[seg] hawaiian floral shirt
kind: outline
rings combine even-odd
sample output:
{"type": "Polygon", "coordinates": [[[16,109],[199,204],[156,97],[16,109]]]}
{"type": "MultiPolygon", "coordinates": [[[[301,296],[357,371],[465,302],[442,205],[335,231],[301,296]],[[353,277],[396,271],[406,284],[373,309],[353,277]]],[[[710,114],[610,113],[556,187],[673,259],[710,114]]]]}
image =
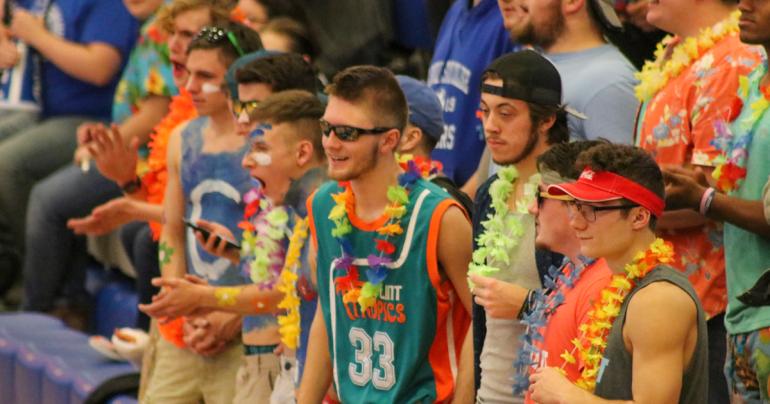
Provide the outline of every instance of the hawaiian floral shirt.
{"type": "Polygon", "coordinates": [[[170,97],[177,94],[177,89],[173,81],[172,69],[166,42],[167,36],[156,23],[153,17],[143,25],[140,37],[130,55],[122,76],[115,93],[112,114],[113,122],[120,123],[137,111],[141,101],[151,95],[170,97]]]}
{"type": "MultiPolygon", "coordinates": [[[[759,48],[742,44],[736,33],[722,39],[684,70],[651,99],[641,105],[637,120],[636,145],[651,153],[660,165],[688,165],[713,166],[712,160],[721,153],[712,143],[714,136],[714,120],[725,118],[735,106],[734,100],[738,89],[740,76],[748,74],[761,60],[761,52],[759,48]]],[[[709,317],[722,313],[727,305],[722,227],[720,223],[710,222],[705,225],[687,229],[661,231],[659,235],[674,244],[676,255],[675,266],[688,276],[700,298],[709,317]]],[[[676,39],[671,46],[678,44],[676,39]]]]}

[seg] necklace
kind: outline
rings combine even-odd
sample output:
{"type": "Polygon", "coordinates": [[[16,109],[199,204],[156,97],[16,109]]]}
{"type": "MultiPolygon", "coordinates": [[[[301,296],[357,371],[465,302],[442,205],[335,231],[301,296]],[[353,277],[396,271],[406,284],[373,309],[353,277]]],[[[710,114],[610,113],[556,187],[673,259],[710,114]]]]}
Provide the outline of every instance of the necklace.
{"type": "Polygon", "coordinates": [[[579,358],[583,366],[580,377],[574,384],[590,392],[594,391],[602,357],[607,344],[607,337],[626,297],[636,284],[636,281],[642,278],[659,265],[673,262],[673,247],[670,243],[657,238],[646,251],[638,253],[631,262],[625,265],[623,274],[614,274],[609,285],[602,290],[599,298],[588,313],[587,322],[579,326],[579,337],[573,340],[573,347],[571,351],[565,351],[561,356],[566,363],[575,364],[579,358]]]}
{"type": "Polygon", "coordinates": [[[252,282],[266,289],[272,288],[283,266],[284,260],[284,254],[283,243],[289,233],[287,225],[289,217],[285,208],[281,206],[274,207],[260,190],[251,190],[243,197],[247,202],[243,221],[238,224],[243,230],[241,257],[253,257],[248,263],[247,272],[252,282]]]}
{"type": "Polygon", "coordinates": [[[294,226],[287,251],[284,265],[279,277],[278,283],[276,286],[278,291],[284,293],[284,298],[278,303],[278,308],[287,310],[285,313],[277,317],[282,342],[290,349],[294,349],[298,346],[301,329],[300,322],[300,314],[299,310],[300,302],[296,289],[296,285],[298,278],[297,271],[300,265],[301,251],[308,236],[308,225],[306,219],[298,219],[294,226]]]}
{"type": "Polygon", "coordinates": [[[401,219],[406,215],[409,202],[409,188],[422,176],[417,172],[409,170],[399,176],[398,185],[390,186],[387,191],[388,202],[383,213],[386,218],[385,224],[375,231],[381,238],[374,237],[376,253],[371,254],[366,258],[369,268],[366,272],[367,281],[360,285],[358,268],[353,264],[354,259],[352,242],[348,236],[353,230],[352,226],[348,218],[355,208],[354,195],[349,183],[340,183],[344,188],[343,192],[331,195],[336,204],[331,210],[328,217],[334,224],[331,234],[339,243],[341,250],[341,256],[334,261],[334,269],[344,271],[344,276],[335,278],[335,285],[338,293],[343,293],[343,303],[358,303],[362,311],[372,307],[382,288],[382,284],[388,273],[388,265],[392,263],[392,255],[396,249],[395,245],[390,239],[403,233],[401,219]]]}
{"type": "MultiPolygon", "coordinates": [[[[514,165],[502,168],[498,173],[498,177],[489,188],[491,203],[494,213],[488,215],[486,220],[482,221],[481,225],[484,230],[476,239],[478,248],[474,251],[468,273],[488,276],[499,271],[501,265],[511,265],[509,252],[517,246],[524,233],[524,228],[519,217],[522,214],[527,214],[527,208],[534,199],[540,175],[533,175],[524,186],[524,194],[521,200],[517,201],[515,214],[509,214],[508,200],[513,193],[515,180],[517,181],[519,174],[514,165]]],[[[472,281],[468,283],[473,290],[472,281]]]]}
{"type": "Polygon", "coordinates": [[[717,43],[724,38],[739,31],[738,21],[740,16],[740,11],[735,10],[730,16],[713,26],[702,29],[697,37],[678,38],[668,35],[658,44],[654,56],[654,60],[646,62],[642,70],[634,75],[640,82],[635,88],[635,92],[638,99],[643,102],[648,101],[667,85],[670,80],[678,76],[693,63],[698,60],[717,43]],[[671,50],[670,47],[676,40],[680,40],[671,50]]]}
{"type": "Polygon", "coordinates": [[[714,121],[715,137],[712,144],[722,151],[721,155],[714,159],[715,167],[712,176],[716,181],[716,188],[723,192],[738,190],[747,174],[748,151],[758,124],[770,105],[770,89],[766,86],[760,86],[759,91],[761,96],[750,104],[750,109],[744,110],[743,100],[748,100],[754,89],[750,87],[758,84],[767,72],[767,60],[762,62],[762,67],[755,70],[750,74],[739,77],[739,92],[735,99],[729,115],[726,120],[714,121]]]}
{"type": "Polygon", "coordinates": [[[541,349],[535,343],[544,341],[543,331],[548,319],[565,300],[565,296],[577,283],[585,267],[592,264],[594,261],[582,258],[576,265],[571,266],[571,270],[566,275],[562,270],[565,266],[560,267],[550,266],[548,273],[544,278],[544,289],[535,290],[534,303],[530,312],[524,316],[521,322],[526,326],[526,332],[521,338],[522,345],[518,352],[514,365],[516,372],[514,380],[514,395],[521,395],[529,388],[529,369],[537,365],[536,360],[540,358],[541,349]]]}

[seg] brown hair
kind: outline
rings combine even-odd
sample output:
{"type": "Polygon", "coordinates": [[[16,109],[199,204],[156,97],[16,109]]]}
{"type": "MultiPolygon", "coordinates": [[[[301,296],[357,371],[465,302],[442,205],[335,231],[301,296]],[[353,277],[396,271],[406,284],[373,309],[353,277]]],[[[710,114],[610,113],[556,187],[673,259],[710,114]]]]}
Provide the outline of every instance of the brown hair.
{"type": "Polygon", "coordinates": [[[269,20],[260,32],[272,32],[287,37],[290,42],[291,52],[297,53],[302,55],[306,55],[313,61],[318,55],[318,46],[313,37],[308,27],[293,19],[286,17],[280,17],[269,20]]]}
{"type": "Polygon", "coordinates": [[[313,145],[315,158],[324,159],[319,120],[324,114],[324,106],[314,94],[303,90],[287,90],[275,93],[260,102],[250,117],[258,121],[265,121],[275,124],[291,124],[296,130],[292,132],[298,138],[310,141],[313,145]]]}
{"type": "Polygon", "coordinates": [[[273,92],[277,92],[292,89],[297,89],[306,90],[313,93],[317,91],[316,84],[317,80],[313,67],[298,54],[278,54],[275,55],[257,58],[237,70],[235,76],[236,82],[240,84],[261,83],[269,85],[273,92]]]}
{"type": "MultiPolygon", "coordinates": [[[[658,165],[649,153],[638,147],[606,143],[590,148],[579,155],[576,164],[576,168],[582,171],[586,166],[595,171],[608,171],[626,178],[646,188],[661,198],[665,199],[665,188],[662,174],[658,165]]],[[[657,218],[650,216],[650,228],[654,230],[657,218]]]]}
{"type": "Polygon", "coordinates": [[[348,67],[335,75],[333,81],[326,88],[326,92],[331,96],[337,97],[349,102],[364,104],[369,110],[377,127],[393,127],[403,132],[407,122],[408,114],[407,103],[403,92],[391,71],[385,68],[367,65],[348,67]]]}

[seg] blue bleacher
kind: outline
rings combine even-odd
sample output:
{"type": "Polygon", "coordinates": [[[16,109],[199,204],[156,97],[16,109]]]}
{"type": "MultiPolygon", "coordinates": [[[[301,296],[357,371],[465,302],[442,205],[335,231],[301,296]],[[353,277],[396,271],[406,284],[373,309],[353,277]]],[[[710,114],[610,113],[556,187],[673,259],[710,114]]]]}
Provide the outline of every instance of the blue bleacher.
{"type": "MultiPolygon", "coordinates": [[[[133,366],[125,362],[111,361],[92,349],[88,344],[88,335],[67,328],[60,320],[39,313],[0,313],[0,401],[5,404],[82,404],[90,393],[104,381],[115,376],[130,374],[136,371],[133,366]]],[[[96,333],[109,338],[116,327],[132,327],[135,323],[137,299],[132,280],[98,268],[89,268],[90,285],[89,289],[94,297],[95,309],[92,315],[91,329],[96,333]]],[[[136,398],[124,395],[110,400],[114,404],[135,404],[136,398]]]]}

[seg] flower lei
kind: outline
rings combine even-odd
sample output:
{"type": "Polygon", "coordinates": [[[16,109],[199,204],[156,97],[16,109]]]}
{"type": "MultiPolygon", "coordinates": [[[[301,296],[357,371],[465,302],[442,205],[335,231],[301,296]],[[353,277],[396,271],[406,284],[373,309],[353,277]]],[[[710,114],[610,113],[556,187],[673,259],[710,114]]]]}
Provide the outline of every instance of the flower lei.
{"type": "Polygon", "coordinates": [[[429,180],[443,171],[443,165],[440,161],[434,160],[424,156],[414,156],[410,154],[397,155],[397,160],[401,169],[405,171],[419,172],[422,178],[429,180]]]}
{"type": "Polygon", "coordinates": [[[522,345],[518,352],[514,365],[516,372],[514,379],[514,395],[520,395],[529,388],[529,369],[537,364],[534,359],[539,357],[540,349],[534,343],[544,341],[543,331],[549,316],[555,312],[558,307],[565,302],[565,293],[572,289],[579,279],[586,266],[594,262],[586,259],[573,266],[569,274],[564,274],[561,267],[551,266],[547,274],[544,278],[544,289],[535,290],[534,303],[529,314],[525,315],[521,322],[526,326],[526,332],[520,338],[522,345]]]}
{"type": "MultiPolygon", "coordinates": [[[[716,181],[716,188],[723,192],[729,192],[738,189],[746,175],[746,165],[748,161],[748,151],[757,125],[770,105],[770,89],[766,86],[760,87],[761,97],[750,104],[751,113],[742,113],[744,99],[749,99],[752,83],[748,75],[739,77],[739,93],[736,97],[726,119],[715,121],[715,137],[711,144],[723,151],[721,155],[714,159],[715,169],[711,175],[716,181]]],[[[763,68],[751,73],[752,77],[763,77],[767,70],[766,61],[762,63],[763,68]]]]}
{"type": "Polygon", "coordinates": [[[277,290],[284,293],[284,298],[278,303],[278,308],[286,310],[285,314],[279,315],[277,318],[282,342],[290,349],[296,349],[299,342],[299,335],[301,331],[299,310],[300,302],[296,288],[296,283],[298,279],[297,270],[300,264],[301,251],[308,236],[308,224],[306,219],[298,219],[294,226],[287,251],[284,265],[279,277],[277,286],[277,290]]]}
{"type": "Polygon", "coordinates": [[[288,233],[287,223],[289,218],[286,210],[283,206],[273,207],[259,190],[250,190],[244,197],[247,203],[244,215],[244,220],[239,223],[239,227],[244,230],[241,246],[241,257],[254,257],[248,264],[248,271],[251,281],[263,288],[268,289],[273,286],[283,267],[284,257],[283,241],[288,233]]]}
{"type": "Polygon", "coordinates": [[[374,238],[377,254],[370,254],[367,258],[369,268],[366,272],[367,281],[363,283],[359,280],[358,268],[353,264],[354,259],[352,243],[346,236],[354,230],[348,218],[355,205],[354,195],[349,183],[339,183],[346,189],[342,192],[331,195],[336,204],[327,216],[336,225],[331,234],[339,243],[343,254],[333,262],[335,269],[345,271],[345,275],[335,279],[336,291],[343,294],[343,303],[358,303],[362,311],[372,307],[382,288],[382,283],[388,274],[387,264],[392,263],[392,255],[397,247],[389,241],[390,237],[399,235],[404,232],[399,221],[406,215],[409,202],[409,187],[422,177],[420,173],[412,169],[414,165],[410,165],[409,170],[399,176],[397,185],[388,187],[387,196],[389,203],[386,207],[384,212],[386,223],[375,231],[384,238],[374,238]]]}
{"type": "Polygon", "coordinates": [[[640,101],[645,102],[649,100],[667,85],[668,81],[677,76],[694,62],[699,59],[718,42],[722,39],[739,31],[738,21],[741,13],[736,10],[729,17],[713,26],[702,29],[697,37],[690,37],[683,39],[671,50],[670,57],[666,58],[670,47],[678,38],[668,35],[657,45],[653,61],[647,61],[640,72],[636,73],[635,77],[641,82],[635,87],[635,94],[640,101]]]}
{"type": "MultiPolygon", "coordinates": [[[[484,230],[476,240],[479,247],[474,251],[468,273],[488,276],[500,270],[499,265],[510,265],[510,258],[509,254],[518,244],[524,232],[520,218],[509,214],[508,201],[514,190],[514,183],[518,178],[519,174],[514,165],[500,168],[497,178],[488,189],[491,197],[491,205],[494,209],[494,214],[488,214],[487,219],[480,223],[484,230]]],[[[526,214],[529,205],[535,197],[539,175],[533,175],[525,185],[523,198],[516,205],[516,213],[526,214]]],[[[474,285],[469,281],[472,290],[474,285]]]]}
{"type": "Polygon", "coordinates": [[[607,337],[616,317],[620,314],[621,307],[627,295],[636,286],[636,281],[642,278],[659,265],[673,262],[674,254],[672,244],[657,238],[646,251],[638,253],[631,262],[625,265],[623,274],[615,274],[611,279],[610,284],[601,291],[600,298],[588,313],[588,321],[579,327],[580,336],[572,340],[573,347],[571,351],[565,351],[561,356],[566,362],[572,364],[577,363],[576,354],[583,365],[580,377],[574,384],[588,391],[594,391],[602,357],[607,345],[607,337]]]}
{"type": "MultiPolygon", "coordinates": [[[[164,196],[167,180],[167,150],[169,137],[173,130],[180,124],[196,117],[197,113],[189,93],[182,88],[179,95],[172,98],[168,113],[155,127],[148,145],[150,149],[147,161],[147,173],[142,176],[142,184],[146,192],[146,202],[159,205],[163,203],[164,196]]],[[[153,237],[156,241],[161,234],[162,224],[155,222],[150,222],[153,237]]]]}

